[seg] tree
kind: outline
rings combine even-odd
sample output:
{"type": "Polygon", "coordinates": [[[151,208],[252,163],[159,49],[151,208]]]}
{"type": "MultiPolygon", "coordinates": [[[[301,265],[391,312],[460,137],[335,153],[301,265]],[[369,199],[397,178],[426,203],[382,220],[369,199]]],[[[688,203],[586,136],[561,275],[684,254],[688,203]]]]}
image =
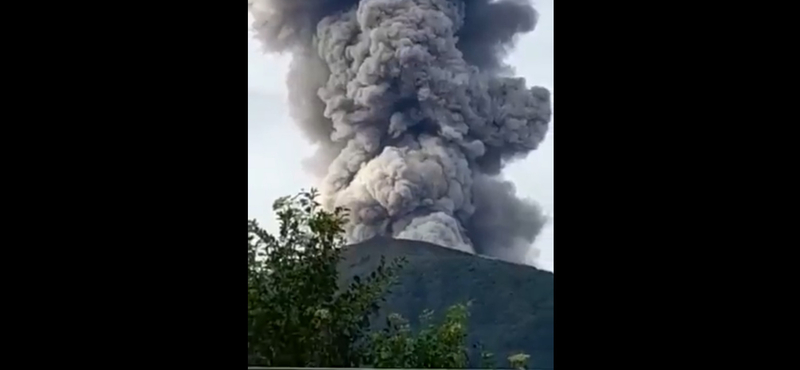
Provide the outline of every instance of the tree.
{"type": "Polygon", "coordinates": [[[342,237],[346,214],[342,208],[326,213],[315,200],[317,193],[313,190],[291,198],[285,196],[273,203],[280,225],[279,235],[273,236],[261,229],[254,219],[248,222],[248,360],[250,365],[277,366],[358,367],[366,356],[366,330],[369,324],[369,317],[378,310],[381,299],[403,261],[395,261],[388,265],[382,259],[378,268],[367,277],[355,277],[351,284],[340,290],[338,279],[337,266],[344,241],[342,237]]]}
{"type": "MultiPolygon", "coordinates": [[[[468,308],[470,303],[465,304],[457,304],[448,308],[443,320],[438,324],[432,321],[434,311],[427,310],[420,315],[419,320],[421,328],[415,333],[410,326],[407,320],[396,314],[392,314],[387,317],[386,328],[371,335],[367,363],[376,368],[465,368],[469,366],[469,357],[467,348],[467,320],[469,315],[468,308]]],[[[510,369],[526,369],[529,356],[521,353],[507,357],[510,369]]],[[[493,354],[482,351],[480,368],[496,369],[493,359],[493,354]]]]}
{"type": "Polygon", "coordinates": [[[438,325],[432,322],[433,312],[428,310],[421,315],[419,320],[421,328],[417,333],[413,333],[407,320],[396,314],[392,314],[387,317],[386,329],[371,335],[369,364],[378,368],[465,368],[468,363],[468,357],[466,344],[466,321],[468,314],[467,305],[454,305],[448,309],[442,323],[438,325]]]}

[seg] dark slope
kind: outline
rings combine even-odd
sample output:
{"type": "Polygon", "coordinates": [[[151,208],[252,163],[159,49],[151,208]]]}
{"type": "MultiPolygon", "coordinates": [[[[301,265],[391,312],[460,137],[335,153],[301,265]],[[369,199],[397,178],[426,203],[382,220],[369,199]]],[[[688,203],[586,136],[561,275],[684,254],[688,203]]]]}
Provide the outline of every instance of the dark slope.
{"type": "Polygon", "coordinates": [[[393,288],[381,313],[381,324],[383,316],[389,312],[396,312],[411,320],[413,326],[419,314],[426,308],[434,310],[437,317],[453,304],[473,300],[469,325],[469,344],[482,342],[488,351],[495,353],[498,362],[504,361],[507,356],[520,351],[531,355],[531,364],[534,368],[553,368],[553,274],[533,267],[484,258],[422,242],[381,238],[376,238],[366,242],[346,247],[341,265],[343,278],[367,274],[375,268],[382,254],[387,258],[387,262],[396,257],[405,257],[408,262],[399,279],[399,284],[393,288]]]}

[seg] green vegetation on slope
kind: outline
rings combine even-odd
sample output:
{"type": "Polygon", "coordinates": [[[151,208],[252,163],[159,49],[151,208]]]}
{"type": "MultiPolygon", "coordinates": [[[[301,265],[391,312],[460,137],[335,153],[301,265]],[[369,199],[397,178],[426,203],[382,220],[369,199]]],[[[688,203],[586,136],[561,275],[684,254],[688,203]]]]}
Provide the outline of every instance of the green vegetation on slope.
{"type": "MultiPolygon", "coordinates": [[[[553,367],[553,273],[526,266],[480,257],[423,242],[382,238],[376,238],[363,243],[346,247],[343,254],[344,259],[339,265],[343,279],[372,270],[383,255],[386,259],[404,258],[407,262],[398,275],[398,283],[390,288],[384,307],[379,314],[382,322],[389,312],[395,312],[405,317],[414,318],[427,308],[439,313],[445,312],[450,306],[463,302],[471,302],[468,321],[469,327],[467,343],[471,345],[480,344],[482,348],[502,359],[519,352],[530,354],[531,364],[537,368],[548,369],[553,367]]],[[[472,366],[479,366],[475,359],[479,358],[479,348],[471,351],[472,366]]],[[[411,320],[412,327],[418,326],[418,320],[411,320]]]]}

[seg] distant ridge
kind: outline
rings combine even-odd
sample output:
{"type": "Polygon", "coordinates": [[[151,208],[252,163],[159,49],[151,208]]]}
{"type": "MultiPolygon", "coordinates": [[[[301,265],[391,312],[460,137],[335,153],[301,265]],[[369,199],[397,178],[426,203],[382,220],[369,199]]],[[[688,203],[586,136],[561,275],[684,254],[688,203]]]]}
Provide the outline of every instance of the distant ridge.
{"type": "Polygon", "coordinates": [[[549,369],[553,367],[553,273],[522,264],[516,264],[474,255],[424,242],[378,237],[361,243],[345,247],[343,251],[343,259],[339,266],[342,273],[342,278],[348,280],[354,275],[365,275],[376,267],[381,255],[385,256],[388,261],[398,257],[404,257],[409,261],[400,277],[398,285],[393,288],[377,322],[382,324],[384,316],[391,311],[401,314],[415,325],[417,317],[425,309],[434,309],[437,318],[448,307],[454,304],[471,300],[469,327],[469,345],[481,341],[487,351],[494,353],[497,362],[500,366],[508,355],[521,352],[531,355],[530,368],[549,369]]]}

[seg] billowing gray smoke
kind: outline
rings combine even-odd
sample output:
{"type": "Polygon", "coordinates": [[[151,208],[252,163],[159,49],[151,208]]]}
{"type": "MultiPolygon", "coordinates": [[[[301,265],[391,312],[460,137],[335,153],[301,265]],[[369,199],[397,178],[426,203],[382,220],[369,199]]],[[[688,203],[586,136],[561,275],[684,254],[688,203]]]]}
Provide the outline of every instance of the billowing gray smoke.
{"type": "Polygon", "coordinates": [[[305,164],[322,178],[323,205],[350,208],[349,239],[354,242],[381,235],[420,240],[522,263],[545,220],[535,204],[517,198],[513,186],[498,176],[505,163],[535,150],[546,134],[551,115],[550,92],[542,87],[527,88],[524,79],[512,77],[502,60],[518,34],[532,31],[538,15],[526,0],[248,0],[257,36],[270,52],[290,52],[293,57],[288,80],[292,114],[307,136],[318,145],[318,153],[305,164]]]}

